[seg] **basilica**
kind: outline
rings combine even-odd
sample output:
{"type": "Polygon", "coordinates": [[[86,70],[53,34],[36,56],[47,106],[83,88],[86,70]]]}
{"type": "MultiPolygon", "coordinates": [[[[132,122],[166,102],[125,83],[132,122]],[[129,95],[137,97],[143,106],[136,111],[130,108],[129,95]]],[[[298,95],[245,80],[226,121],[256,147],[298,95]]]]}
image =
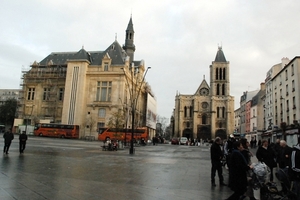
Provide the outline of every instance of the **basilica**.
{"type": "Polygon", "coordinates": [[[215,59],[210,66],[210,85],[204,78],[194,94],[185,95],[177,93],[175,99],[175,106],[173,115],[174,123],[174,137],[186,137],[189,139],[197,139],[210,140],[220,136],[223,140],[234,131],[234,97],[230,95],[229,61],[226,60],[222,47],[218,47],[218,50],[215,59]]]}

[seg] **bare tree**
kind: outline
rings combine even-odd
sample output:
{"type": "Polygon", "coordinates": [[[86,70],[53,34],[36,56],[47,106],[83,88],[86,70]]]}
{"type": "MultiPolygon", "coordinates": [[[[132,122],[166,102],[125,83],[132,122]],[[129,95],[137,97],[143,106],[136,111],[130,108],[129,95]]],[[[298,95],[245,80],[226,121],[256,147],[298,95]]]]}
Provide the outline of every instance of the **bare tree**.
{"type": "Polygon", "coordinates": [[[116,112],[113,112],[107,123],[108,127],[114,129],[115,131],[116,136],[118,136],[119,132],[124,128],[125,122],[125,118],[124,113],[120,110],[116,112]]]}
{"type": "Polygon", "coordinates": [[[159,130],[156,130],[157,133],[161,136],[165,136],[164,134],[166,130],[168,122],[168,119],[165,117],[163,117],[159,115],[157,115],[157,123],[161,125],[160,126],[159,130]]]}
{"type": "Polygon", "coordinates": [[[85,123],[83,125],[87,128],[89,129],[89,136],[91,139],[91,133],[95,124],[96,124],[96,121],[92,118],[93,117],[89,115],[86,119],[85,123]]]}

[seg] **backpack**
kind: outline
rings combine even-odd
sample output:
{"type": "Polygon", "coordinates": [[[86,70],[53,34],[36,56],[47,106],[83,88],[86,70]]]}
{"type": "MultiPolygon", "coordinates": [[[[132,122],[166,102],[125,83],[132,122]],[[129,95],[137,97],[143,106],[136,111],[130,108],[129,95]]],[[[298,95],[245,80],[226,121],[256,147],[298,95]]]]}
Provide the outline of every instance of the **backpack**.
{"type": "Polygon", "coordinates": [[[291,155],[291,163],[290,168],[292,172],[294,177],[293,178],[297,180],[300,180],[300,146],[298,145],[294,147],[293,147],[291,155]]]}

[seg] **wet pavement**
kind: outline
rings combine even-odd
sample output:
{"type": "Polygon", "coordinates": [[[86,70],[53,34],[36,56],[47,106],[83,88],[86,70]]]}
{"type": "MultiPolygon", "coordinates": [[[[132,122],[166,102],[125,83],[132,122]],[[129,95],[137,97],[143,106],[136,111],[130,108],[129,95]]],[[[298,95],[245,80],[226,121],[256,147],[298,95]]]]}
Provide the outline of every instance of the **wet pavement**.
{"type": "MultiPolygon", "coordinates": [[[[219,186],[212,188],[210,182],[210,168],[211,170],[209,147],[205,146],[198,147],[194,146],[180,146],[176,145],[162,144],[155,146],[151,145],[140,147],[135,147],[135,155],[129,155],[129,150],[127,149],[116,151],[102,151],[100,147],[101,143],[97,141],[88,141],[61,139],[33,137],[29,137],[25,151],[25,153],[20,155],[18,151],[18,140],[15,139],[12,144],[8,155],[3,154],[0,160],[0,200],[38,200],[42,199],[59,200],[91,200],[95,199],[108,200],[114,199],[135,200],[196,200],[194,199],[213,200],[226,199],[232,192],[227,186],[219,186]]],[[[228,173],[226,168],[223,173],[226,181],[228,180],[228,173]]],[[[3,148],[3,138],[0,142],[0,148],[3,148]]],[[[218,184],[218,177],[216,181],[218,184]]]]}

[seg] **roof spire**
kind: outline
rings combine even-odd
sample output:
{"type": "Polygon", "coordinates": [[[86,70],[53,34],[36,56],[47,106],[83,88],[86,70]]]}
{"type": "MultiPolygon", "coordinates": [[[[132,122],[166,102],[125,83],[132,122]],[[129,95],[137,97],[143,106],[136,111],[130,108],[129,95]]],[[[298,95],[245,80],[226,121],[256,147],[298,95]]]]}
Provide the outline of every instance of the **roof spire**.
{"type": "Polygon", "coordinates": [[[215,58],[215,62],[227,62],[222,49],[222,44],[220,47],[218,43],[218,50],[217,54],[215,58]]]}

